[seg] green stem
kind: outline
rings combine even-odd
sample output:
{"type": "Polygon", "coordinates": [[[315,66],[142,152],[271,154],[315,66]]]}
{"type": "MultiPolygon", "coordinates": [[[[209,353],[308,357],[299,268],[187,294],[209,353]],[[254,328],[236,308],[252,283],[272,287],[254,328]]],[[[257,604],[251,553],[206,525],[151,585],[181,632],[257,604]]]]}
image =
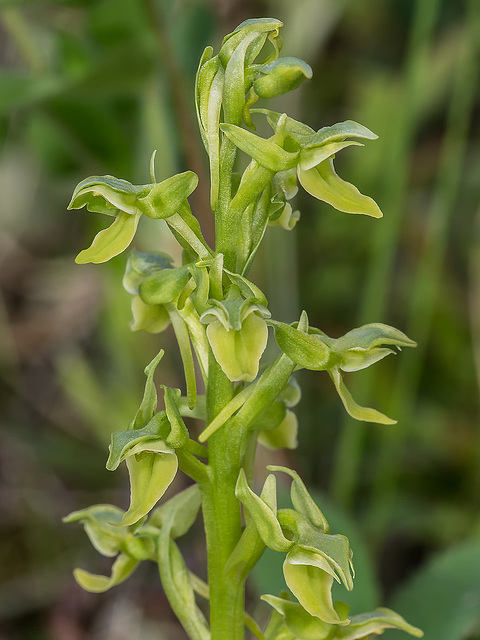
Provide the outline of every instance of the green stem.
{"type": "Polygon", "coordinates": [[[192,453],[182,450],[177,450],[177,455],[179,467],[184,473],[198,483],[205,482],[208,478],[208,473],[207,466],[196,458],[192,453]]]}
{"type": "Polygon", "coordinates": [[[224,255],[224,265],[226,269],[235,270],[236,266],[237,226],[239,221],[230,213],[231,191],[231,180],[236,154],[236,148],[234,144],[224,136],[221,148],[218,203],[215,219],[216,251],[224,255]]]}
{"type": "MultiPolygon", "coordinates": [[[[225,427],[213,435],[209,442],[209,461],[210,481],[199,484],[202,495],[202,505],[207,543],[209,583],[210,587],[210,619],[211,635],[214,640],[244,640],[244,582],[234,581],[225,571],[226,564],[242,533],[241,513],[239,503],[235,495],[235,487],[242,462],[243,452],[243,436],[238,430],[236,434],[230,433],[225,427]]],[[[211,355],[209,369],[209,382],[207,390],[207,418],[211,419],[233,396],[233,387],[211,355]]]]}

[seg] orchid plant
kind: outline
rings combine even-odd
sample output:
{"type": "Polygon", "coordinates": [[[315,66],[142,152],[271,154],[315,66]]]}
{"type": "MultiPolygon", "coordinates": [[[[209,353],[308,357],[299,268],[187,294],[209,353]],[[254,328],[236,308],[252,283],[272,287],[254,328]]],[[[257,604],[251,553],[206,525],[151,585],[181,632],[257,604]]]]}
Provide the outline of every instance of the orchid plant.
{"type": "Polygon", "coordinates": [[[333,161],[338,151],[377,137],[363,125],[348,121],[314,130],[286,115],[253,105],[297,88],[313,71],[302,59],[279,56],[282,43],[279,33],[282,23],[275,19],[251,19],[225,37],[217,54],[208,46],[202,55],[196,79],[195,98],[200,133],[209,159],[211,208],[215,219],[215,247],[209,247],[187,200],[199,180],[190,170],[157,183],[152,156],[149,184],[137,185],[109,176],[89,177],[76,187],[69,207],[109,215],[114,219],[75,260],[79,263],[102,263],[124,251],[132,242],[141,216],[164,220],[183,250],[182,265],[175,265],[167,254],[130,251],[122,284],[132,296],[132,329],[158,333],[173,325],[185,373],[185,391],[166,386],[156,387],[153,377],[163,355],[162,349],[146,368],[145,392],[139,408],[126,430],[113,433],[106,467],[113,471],[125,461],[130,477],[130,504],[126,512],[112,505],[97,505],[71,514],[65,521],[82,523],[94,547],[103,555],[115,558],[110,576],[97,576],[77,568],[75,578],[86,591],[103,592],[127,579],[142,560],[156,562],[165,594],[190,640],[243,640],[246,628],[259,640],[310,640],[366,638],[394,627],[418,637],[423,633],[394,612],[385,608],[349,617],[347,604],[332,601],[333,580],[353,589],[353,555],[347,537],[331,532],[327,520],[295,470],[273,465],[261,491],[255,493],[253,471],[257,444],[272,448],[295,448],[297,440],[297,418],[292,410],[301,397],[293,373],[300,368],[328,372],[347,412],[358,420],[387,424],[395,422],[377,410],[358,405],[344,384],[342,373],[357,371],[415,343],[399,330],[380,323],[364,325],[334,339],[311,325],[305,312],[291,325],[271,318],[265,294],[248,278],[250,266],[269,225],[292,229],[301,215],[291,205],[300,183],[307,192],[341,212],[382,217],[378,204],[336,174],[333,161]],[[267,547],[281,554],[287,591],[261,597],[273,609],[265,629],[245,611],[245,581],[267,547]],[[208,561],[208,584],[188,569],[177,542],[191,527],[201,509],[205,529],[208,561]],[[277,508],[276,474],[285,474],[291,478],[291,508],[277,508]],[[179,470],[190,479],[188,488],[157,506],[179,470]],[[279,354],[270,364],[261,361],[272,328],[279,354]],[[269,139],[258,136],[252,118],[266,119],[273,132],[269,139]],[[240,178],[234,171],[239,151],[250,159],[240,178]],[[191,434],[199,420],[205,424],[197,439],[191,434]],[[156,407],[160,390],[164,409],[156,407]],[[198,606],[197,596],[210,603],[198,606]]]}

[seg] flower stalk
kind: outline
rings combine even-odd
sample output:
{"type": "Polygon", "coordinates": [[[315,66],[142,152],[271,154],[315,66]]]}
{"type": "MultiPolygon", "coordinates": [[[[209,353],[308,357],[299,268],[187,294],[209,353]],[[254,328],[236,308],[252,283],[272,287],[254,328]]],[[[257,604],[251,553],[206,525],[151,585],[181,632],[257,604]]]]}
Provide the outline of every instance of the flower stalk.
{"type": "Polygon", "coordinates": [[[107,467],[112,471],[125,461],[130,474],[131,506],[125,511],[109,505],[98,505],[67,516],[67,521],[81,522],[97,551],[115,559],[110,578],[76,570],[75,577],[84,589],[100,593],[125,581],[141,561],[156,561],[166,597],[191,640],[244,640],[246,625],[260,640],[289,640],[367,638],[392,626],[419,637],[423,633],[386,608],[350,618],[347,605],[331,600],[334,579],[350,591],[353,587],[352,553],[347,537],[330,532],[328,521],[295,471],[284,467],[268,467],[291,477],[291,509],[277,509],[275,473],[269,475],[259,496],[253,491],[256,447],[295,448],[299,426],[293,409],[302,396],[293,374],[299,368],[328,372],[347,412],[358,420],[388,424],[395,422],[372,408],[362,407],[351,397],[342,374],[365,368],[402,348],[416,344],[397,329],[379,323],[357,328],[337,339],[310,325],[305,311],[292,326],[271,317],[265,294],[248,278],[248,271],[269,225],[292,229],[301,216],[290,203],[298,191],[297,181],[313,196],[342,212],[381,218],[379,206],[337,175],[332,162],[337,152],[377,136],[351,120],[314,131],[307,125],[265,108],[250,108],[256,103],[292,91],[313,74],[307,63],[292,57],[281,58],[280,20],[272,19],[247,20],[224,39],[217,54],[208,46],[200,60],[195,89],[196,110],[201,137],[209,158],[211,207],[215,220],[215,247],[209,247],[188,201],[199,180],[190,170],[157,183],[152,159],[149,184],[137,185],[109,176],[94,176],[79,183],[68,208],[88,210],[113,217],[112,225],[98,234],[90,247],[79,254],[77,262],[103,263],[127,249],[143,216],[165,220],[184,252],[181,266],[165,254],[131,251],[122,284],[132,296],[132,329],[160,333],[172,324],[184,368],[185,390],[161,386],[165,409],[159,409],[155,375],[163,350],[147,365],[145,392],[138,411],[125,430],[113,433],[107,467]],[[271,620],[263,630],[245,609],[245,581],[267,547],[280,554],[286,583],[298,603],[284,593],[261,596],[272,608],[271,620]],[[188,570],[177,540],[193,526],[201,509],[206,536],[208,585],[188,570]],[[189,488],[166,500],[162,497],[178,473],[186,475],[189,488]],[[274,133],[267,139],[256,135],[253,117],[266,118],[274,133]],[[280,353],[271,363],[263,362],[267,341],[274,338],[280,353]],[[238,181],[234,174],[238,155],[246,153],[249,163],[238,181]],[[191,434],[190,418],[202,421],[204,427],[196,440],[191,434]],[[196,593],[208,598],[208,616],[197,604],[196,593]],[[197,375],[202,376],[205,393],[198,391],[197,375]]]}

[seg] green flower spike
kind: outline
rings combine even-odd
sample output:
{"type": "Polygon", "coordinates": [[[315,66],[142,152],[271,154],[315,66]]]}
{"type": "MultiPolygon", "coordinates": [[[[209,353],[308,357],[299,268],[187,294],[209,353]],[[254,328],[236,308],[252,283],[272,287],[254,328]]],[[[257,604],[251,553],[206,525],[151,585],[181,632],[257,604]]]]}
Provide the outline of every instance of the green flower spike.
{"type": "Polygon", "coordinates": [[[243,299],[236,286],[230,286],[228,298],[223,301],[211,300],[212,306],[201,315],[200,321],[208,325],[207,330],[207,337],[215,357],[227,377],[232,381],[253,381],[258,373],[260,359],[266,347],[268,336],[268,329],[264,318],[269,317],[271,313],[255,298],[243,299]]]}

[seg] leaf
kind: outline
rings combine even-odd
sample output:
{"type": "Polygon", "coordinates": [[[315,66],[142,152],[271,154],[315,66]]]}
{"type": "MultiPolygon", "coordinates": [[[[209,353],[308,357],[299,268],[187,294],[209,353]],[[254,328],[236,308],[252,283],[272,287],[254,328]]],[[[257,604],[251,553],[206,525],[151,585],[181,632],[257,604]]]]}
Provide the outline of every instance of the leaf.
{"type": "Polygon", "coordinates": [[[74,569],[74,577],[78,584],[85,590],[94,593],[100,593],[104,592],[126,580],[138,566],[139,560],[134,559],[129,556],[121,553],[116,559],[112,567],[112,572],[110,577],[92,574],[81,569],[74,569]]]}
{"type": "Polygon", "coordinates": [[[325,370],[328,365],[330,357],[330,350],[318,336],[309,334],[299,330],[287,324],[278,321],[268,320],[267,323],[274,327],[276,341],[280,349],[294,362],[301,367],[312,370],[325,370]]]}
{"type": "Polygon", "coordinates": [[[271,171],[278,172],[284,171],[295,167],[299,159],[300,152],[290,152],[286,151],[280,146],[271,140],[262,138],[251,132],[231,124],[221,124],[220,128],[237,147],[249,155],[261,166],[271,171]]]}
{"type": "MultiPolygon", "coordinates": [[[[285,128],[287,133],[291,134],[295,138],[303,139],[306,138],[310,139],[315,133],[315,131],[307,125],[287,116],[285,128]]],[[[250,110],[253,113],[260,113],[266,116],[269,123],[273,130],[277,131],[278,123],[283,114],[267,109],[258,108],[250,110]]]]}
{"type": "Polygon", "coordinates": [[[90,247],[80,252],[74,261],[78,264],[83,264],[91,262],[96,264],[105,262],[124,251],[129,245],[133,239],[139,222],[140,214],[131,215],[123,211],[119,211],[117,216],[114,221],[108,228],[101,231],[96,235],[90,247]]]}
{"type": "MultiPolygon", "coordinates": [[[[465,640],[474,636],[480,622],[480,540],[468,540],[437,555],[411,578],[391,600],[390,606],[423,630],[425,640],[465,640]]],[[[389,631],[385,635],[385,640],[391,640],[401,637],[397,632],[389,631]]]]}
{"type": "MultiPolygon", "coordinates": [[[[256,18],[243,21],[234,31],[226,36],[223,40],[219,55],[224,67],[226,67],[231,56],[244,39],[254,33],[258,36],[265,36],[259,40],[262,47],[268,32],[277,32],[283,26],[282,22],[276,19],[266,18],[256,18]]],[[[258,47],[254,47],[247,61],[248,65],[252,63],[259,51],[258,47]]]]}
{"type": "Polygon", "coordinates": [[[371,198],[360,193],[358,189],[350,183],[343,181],[336,173],[334,168],[332,159],[327,159],[315,167],[306,171],[302,170],[299,166],[298,173],[299,180],[306,191],[318,199],[328,203],[338,210],[343,212],[355,214],[363,214],[378,218],[382,217],[382,213],[375,201],[371,198]]]}

